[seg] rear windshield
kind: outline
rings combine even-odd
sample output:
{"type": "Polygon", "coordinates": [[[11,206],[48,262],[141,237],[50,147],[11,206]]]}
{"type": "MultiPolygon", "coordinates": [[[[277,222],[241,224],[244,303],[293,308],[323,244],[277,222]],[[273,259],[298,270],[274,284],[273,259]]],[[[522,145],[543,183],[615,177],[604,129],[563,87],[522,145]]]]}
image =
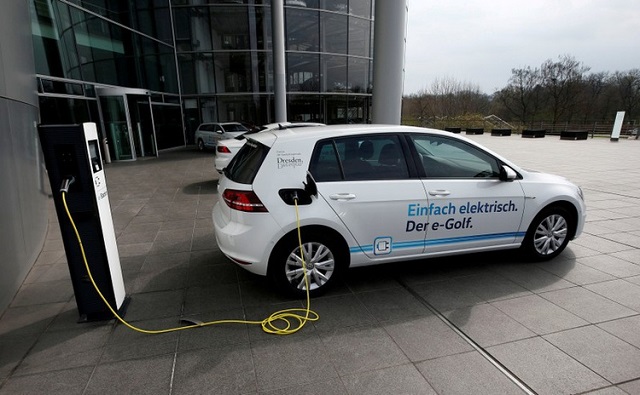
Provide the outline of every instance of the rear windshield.
{"type": "Polygon", "coordinates": [[[241,124],[225,124],[227,125],[222,125],[225,131],[228,132],[245,132],[249,130],[241,124]]]}
{"type": "Polygon", "coordinates": [[[235,182],[243,184],[251,184],[255,177],[269,150],[268,147],[251,140],[248,140],[231,161],[224,171],[226,177],[235,182]]]}

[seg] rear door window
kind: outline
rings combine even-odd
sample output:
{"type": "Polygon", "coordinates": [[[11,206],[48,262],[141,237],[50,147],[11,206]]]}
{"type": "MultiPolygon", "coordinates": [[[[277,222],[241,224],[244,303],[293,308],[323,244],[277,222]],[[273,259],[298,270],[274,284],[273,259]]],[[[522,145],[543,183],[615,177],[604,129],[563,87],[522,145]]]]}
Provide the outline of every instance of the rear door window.
{"type": "Polygon", "coordinates": [[[316,181],[348,181],[369,180],[404,179],[410,176],[399,137],[395,135],[374,135],[372,136],[356,136],[326,140],[319,142],[315,149],[312,159],[310,170],[316,181]]]}

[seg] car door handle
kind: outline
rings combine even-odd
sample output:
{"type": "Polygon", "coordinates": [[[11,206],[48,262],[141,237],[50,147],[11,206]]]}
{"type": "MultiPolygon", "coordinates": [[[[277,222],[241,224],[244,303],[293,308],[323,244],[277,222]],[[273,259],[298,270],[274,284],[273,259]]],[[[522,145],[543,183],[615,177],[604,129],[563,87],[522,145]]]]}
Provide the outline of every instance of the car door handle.
{"type": "Polygon", "coordinates": [[[347,193],[336,193],[338,194],[333,194],[328,197],[333,200],[351,200],[356,198],[356,196],[355,194],[347,193]]]}
{"type": "Polygon", "coordinates": [[[450,193],[450,191],[446,190],[432,190],[427,193],[431,196],[448,196],[450,193]]]}

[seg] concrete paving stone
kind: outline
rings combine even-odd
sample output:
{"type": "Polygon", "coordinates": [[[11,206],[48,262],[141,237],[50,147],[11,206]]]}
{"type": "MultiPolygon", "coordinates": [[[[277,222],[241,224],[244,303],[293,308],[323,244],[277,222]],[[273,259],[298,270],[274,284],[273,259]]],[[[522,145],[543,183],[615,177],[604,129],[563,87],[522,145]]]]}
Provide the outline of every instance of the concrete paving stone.
{"type": "Polygon", "coordinates": [[[601,252],[575,243],[571,241],[563,253],[558,258],[578,258],[583,257],[600,255],[601,252]]]}
{"type": "Polygon", "coordinates": [[[614,384],[640,378],[640,350],[595,326],[587,326],[544,336],[545,339],[575,359],[614,384]]]}
{"type": "Polygon", "coordinates": [[[149,243],[153,243],[157,236],[157,231],[153,230],[132,233],[134,232],[128,232],[124,231],[117,236],[117,242],[124,244],[149,243]]]}
{"type": "Polygon", "coordinates": [[[64,246],[63,248],[55,250],[41,252],[38,256],[35,264],[36,266],[41,265],[47,265],[56,263],[61,257],[65,255],[64,246]]]}
{"type": "Polygon", "coordinates": [[[606,380],[540,337],[537,337],[491,347],[486,350],[495,357],[513,373],[535,391],[539,395],[575,394],[601,388],[611,384],[606,380]]]}
{"type": "Polygon", "coordinates": [[[609,222],[614,223],[618,221],[600,221],[592,222],[590,221],[585,223],[585,226],[583,232],[590,235],[597,236],[601,236],[609,234],[614,234],[618,232],[617,230],[604,225],[609,222]]]}
{"type": "Polygon", "coordinates": [[[631,248],[637,249],[640,245],[640,235],[634,234],[639,232],[631,232],[627,233],[619,233],[601,236],[605,239],[626,245],[631,248]]]}
{"type": "Polygon", "coordinates": [[[14,375],[24,375],[85,366],[92,366],[97,363],[102,353],[102,349],[106,343],[112,327],[108,325],[99,327],[80,328],[74,330],[47,332],[41,335],[29,353],[16,369],[14,375]]]}
{"type": "Polygon", "coordinates": [[[185,267],[177,267],[161,271],[149,272],[139,272],[136,277],[135,281],[130,288],[131,293],[140,293],[164,291],[183,289],[186,285],[186,280],[189,272],[185,264],[185,267]]]}
{"type": "Polygon", "coordinates": [[[212,228],[195,228],[193,232],[193,237],[192,242],[191,251],[206,250],[217,248],[218,247],[214,247],[216,243],[215,238],[214,232],[212,228]]]}
{"type": "Polygon", "coordinates": [[[615,279],[615,277],[611,275],[583,264],[578,261],[585,258],[557,259],[557,258],[550,262],[544,262],[537,265],[540,269],[547,271],[568,281],[577,285],[583,285],[611,280],[615,279]]]}
{"type": "Polygon", "coordinates": [[[342,295],[313,299],[311,303],[311,309],[319,315],[320,319],[312,323],[318,331],[330,331],[341,328],[345,328],[357,326],[376,326],[376,322],[375,313],[365,307],[366,306],[358,296],[353,295],[342,295]]]}
{"type": "Polygon", "coordinates": [[[70,277],[68,264],[65,262],[63,263],[57,263],[42,265],[34,265],[23,282],[23,284],[29,284],[52,281],[70,281],[70,277]]]}
{"type": "Polygon", "coordinates": [[[418,369],[436,391],[439,394],[478,394],[489,395],[516,394],[524,392],[488,361],[477,352],[473,351],[465,353],[448,356],[421,362],[415,365],[418,369]]]}
{"type": "Polygon", "coordinates": [[[620,279],[584,286],[586,288],[633,310],[640,313],[640,285],[639,285],[620,279]]]}
{"type": "MultiPolygon", "coordinates": [[[[179,351],[204,348],[221,347],[237,344],[247,344],[250,342],[249,335],[249,325],[244,323],[236,322],[222,323],[196,328],[178,331],[180,336],[178,347],[179,351]]],[[[191,316],[182,316],[185,320],[193,319],[204,323],[218,321],[227,321],[231,320],[238,321],[247,320],[242,309],[232,309],[203,313],[191,316]]],[[[189,324],[186,322],[178,322],[182,326],[189,324]]]]}
{"type": "MultiPolygon", "coordinates": [[[[125,350],[126,347],[138,348],[142,349],[145,344],[150,344],[155,345],[162,342],[173,343],[173,347],[172,351],[174,350],[179,336],[179,332],[172,332],[156,334],[143,333],[137,330],[146,331],[156,331],[183,325],[178,316],[158,319],[154,319],[135,321],[127,321],[129,325],[134,327],[134,329],[119,322],[114,322],[113,329],[105,346],[105,354],[109,353],[110,349],[121,348],[124,353],[135,354],[134,352],[125,350]]],[[[112,359],[103,355],[101,362],[112,361],[120,359],[132,359],[130,358],[118,358],[112,359]]],[[[110,353],[116,354],[114,351],[110,353]]]]}
{"type": "Polygon", "coordinates": [[[63,309],[66,303],[50,303],[48,304],[14,307],[9,307],[0,318],[0,336],[34,333],[42,333],[47,327],[63,309]]]}
{"type": "Polygon", "coordinates": [[[625,279],[627,281],[635,284],[640,285],[640,276],[635,276],[633,277],[629,277],[625,279]]]}
{"type": "Polygon", "coordinates": [[[611,254],[613,256],[627,261],[635,264],[639,264],[640,262],[640,245],[639,248],[638,248],[631,250],[624,251],[611,254]]]}
{"type": "Polygon", "coordinates": [[[219,284],[214,286],[200,287],[191,287],[187,289],[184,302],[183,314],[194,314],[198,314],[211,311],[241,308],[242,304],[239,291],[237,284],[219,284]]]}
{"type": "Polygon", "coordinates": [[[130,394],[152,394],[169,393],[170,389],[174,356],[170,355],[155,356],[147,358],[121,361],[111,363],[101,364],[97,366],[86,388],[84,394],[96,394],[101,395],[107,392],[115,394],[129,393],[130,394]]]}
{"type": "Polygon", "coordinates": [[[431,305],[440,311],[447,311],[470,306],[484,302],[479,296],[453,279],[442,281],[418,284],[412,285],[412,288],[431,305]]]}
{"type": "MultiPolygon", "coordinates": [[[[550,273],[530,263],[518,263],[512,264],[497,266],[492,269],[499,274],[512,281],[518,285],[532,292],[536,293],[565,288],[572,287],[573,284],[556,275],[550,273]]],[[[552,260],[548,264],[553,265],[552,260]]]]}
{"type": "Polygon", "coordinates": [[[76,394],[83,394],[88,381],[93,371],[93,367],[81,367],[83,368],[68,369],[27,376],[12,376],[0,389],[0,394],[4,395],[27,394],[73,395],[76,394]]]}
{"type": "MultiPolygon", "coordinates": [[[[173,394],[202,394],[206,393],[225,394],[243,394],[257,391],[257,381],[252,352],[248,344],[194,350],[178,354],[175,365],[175,374],[172,391],[173,394]]],[[[272,361],[276,366],[278,361],[272,361]]]]}
{"type": "MultiPolygon", "coordinates": [[[[302,307],[306,304],[301,300],[295,300],[277,290],[274,285],[265,278],[249,274],[249,278],[244,281],[240,281],[236,286],[239,290],[239,295],[242,305],[246,307],[266,306],[283,303],[296,307],[302,307]]],[[[237,273],[240,277],[245,273],[237,273]]]]}
{"type": "Polygon", "coordinates": [[[333,367],[340,376],[345,375],[390,367],[407,363],[409,360],[401,348],[384,329],[378,327],[364,326],[337,329],[329,332],[320,332],[319,335],[322,342],[322,346],[326,351],[333,367]]]}
{"type": "Polygon", "coordinates": [[[632,310],[584,288],[579,287],[571,288],[543,293],[540,296],[583,319],[591,323],[598,323],[638,314],[632,310]]]}
{"type": "Polygon", "coordinates": [[[197,286],[211,286],[219,284],[236,284],[238,281],[238,277],[237,273],[238,269],[235,265],[229,262],[225,262],[222,264],[196,265],[190,264],[184,269],[188,272],[186,285],[190,287],[197,286]]]}
{"type": "Polygon", "coordinates": [[[188,265],[190,261],[190,252],[179,252],[177,253],[173,253],[149,255],[145,258],[144,263],[140,269],[142,272],[159,272],[179,267],[188,265]]]}
{"type": "Polygon", "coordinates": [[[384,289],[401,287],[395,278],[396,273],[402,272],[403,266],[401,262],[396,264],[384,265],[370,267],[354,268],[347,271],[344,280],[349,289],[353,292],[363,292],[384,289]]]}
{"type": "Polygon", "coordinates": [[[478,275],[456,278],[455,281],[462,287],[472,292],[484,301],[493,301],[512,298],[531,294],[531,292],[512,281],[500,275],[490,272],[486,272],[478,275]]]}
{"type": "Polygon", "coordinates": [[[404,394],[427,395],[435,395],[437,394],[425,379],[412,364],[406,364],[382,369],[364,372],[356,374],[343,376],[342,379],[347,390],[346,393],[353,395],[369,395],[404,394]]]}
{"type": "Polygon", "coordinates": [[[382,324],[384,329],[412,362],[416,362],[464,352],[472,350],[471,346],[440,319],[436,315],[424,317],[415,317],[382,324]]]}
{"type": "Polygon", "coordinates": [[[571,242],[573,243],[590,248],[604,254],[609,254],[622,251],[633,249],[634,247],[599,237],[593,236],[588,234],[584,234],[571,242]]]}
{"type": "Polygon", "coordinates": [[[640,380],[634,380],[629,382],[618,385],[618,387],[624,391],[629,394],[640,394],[640,380]]]}
{"type": "Polygon", "coordinates": [[[63,302],[70,300],[73,296],[73,288],[71,282],[67,280],[61,280],[57,281],[37,282],[36,283],[26,284],[20,288],[10,305],[10,307],[16,307],[63,302]]]}
{"type": "Polygon", "coordinates": [[[590,391],[583,394],[594,395],[628,395],[629,393],[624,391],[618,387],[616,386],[610,386],[592,391],[590,391]]]}
{"type": "Polygon", "coordinates": [[[600,256],[582,258],[578,259],[578,262],[616,277],[621,278],[640,275],[640,266],[610,255],[598,255],[600,256]]]}
{"type": "MultiPolygon", "coordinates": [[[[267,340],[251,343],[251,351],[257,384],[257,388],[259,392],[328,380],[339,377],[334,354],[337,343],[328,344],[313,334],[301,336],[297,334],[293,336],[269,336],[267,340]]],[[[369,355],[362,358],[371,357],[368,361],[375,365],[373,355],[369,355]]],[[[355,359],[350,355],[349,360],[355,359]]],[[[357,349],[352,352],[357,353],[357,349]]]]}
{"type": "Polygon", "coordinates": [[[545,334],[577,327],[587,325],[588,322],[537,295],[533,295],[501,301],[493,302],[491,304],[523,325],[537,334],[545,334]]]}
{"type": "Polygon", "coordinates": [[[129,305],[126,312],[125,318],[129,321],[134,321],[158,318],[178,316],[181,314],[183,301],[183,290],[170,290],[165,291],[131,294],[129,305]]]}
{"type": "Polygon", "coordinates": [[[640,315],[635,315],[635,316],[618,319],[598,324],[598,327],[623,340],[630,344],[631,344],[640,349],[640,315]]]}
{"type": "Polygon", "coordinates": [[[311,383],[300,385],[294,385],[290,387],[275,389],[277,390],[261,391],[259,395],[288,395],[292,394],[301,395],[343,395],[348,393],[343,382],[340,378],[331,378],[329,379],[320,381],[315,383],[311,383]]]}
{"type": "Polygon", "coordinates": [[[364,306],[366,306],[366,310],[379,322],[381,322],[409,317],[431,315],[432,313],[428,308],[404,288],[395,288],[355,294],[364,306]]]}
{"type": "Polygon", "coordinates": [[[149,242],[144,243],[124,244],[118,244],[118,247],[120,258],[140,257],[144,257],[148,254],[152,247],[153,243],[149,242]]]}
{"type": "Polygon", "coordinates": [[[480,304],[474,306],[456,310],[445,313],[445,316],[462,331],[482,347],[490,346],[536,336],[536,334],[519,323],[490,304],[480,304]]]}
{"type": "Polygon", "coordinates": [[[0,382],[1,382],[10,375],[11,371],[18,365],[27,354],[27,353],[37,340],[40,334],[35,333],[18,333],[8,336],[4,336],[0,337],[0,382]]]}

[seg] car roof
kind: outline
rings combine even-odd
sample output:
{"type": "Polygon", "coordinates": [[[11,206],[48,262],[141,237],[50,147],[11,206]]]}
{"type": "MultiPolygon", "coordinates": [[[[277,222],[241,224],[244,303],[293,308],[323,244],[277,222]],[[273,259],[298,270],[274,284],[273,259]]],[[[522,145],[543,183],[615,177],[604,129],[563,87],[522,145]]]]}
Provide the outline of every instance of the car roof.
{"type": "MultiPolygon", "coordinates": [[[[325,138],[339,137],[345,135],[354,136],[352,135],[371,134],[398,133],[429,133],[452,137],[453,133],[440,130],[400,125],[355,124],[340,125],[318,126],[307,128],[299,128],[265,131],[260,133],[252,134],[250,138],[269,146],[271,146],[276,139],[282,139],[291,141],[296,140],[307,140],[314,141],[325,138]]],[[[462,139],[466,139],[461,136],[456,136],[462,139]]]]}

